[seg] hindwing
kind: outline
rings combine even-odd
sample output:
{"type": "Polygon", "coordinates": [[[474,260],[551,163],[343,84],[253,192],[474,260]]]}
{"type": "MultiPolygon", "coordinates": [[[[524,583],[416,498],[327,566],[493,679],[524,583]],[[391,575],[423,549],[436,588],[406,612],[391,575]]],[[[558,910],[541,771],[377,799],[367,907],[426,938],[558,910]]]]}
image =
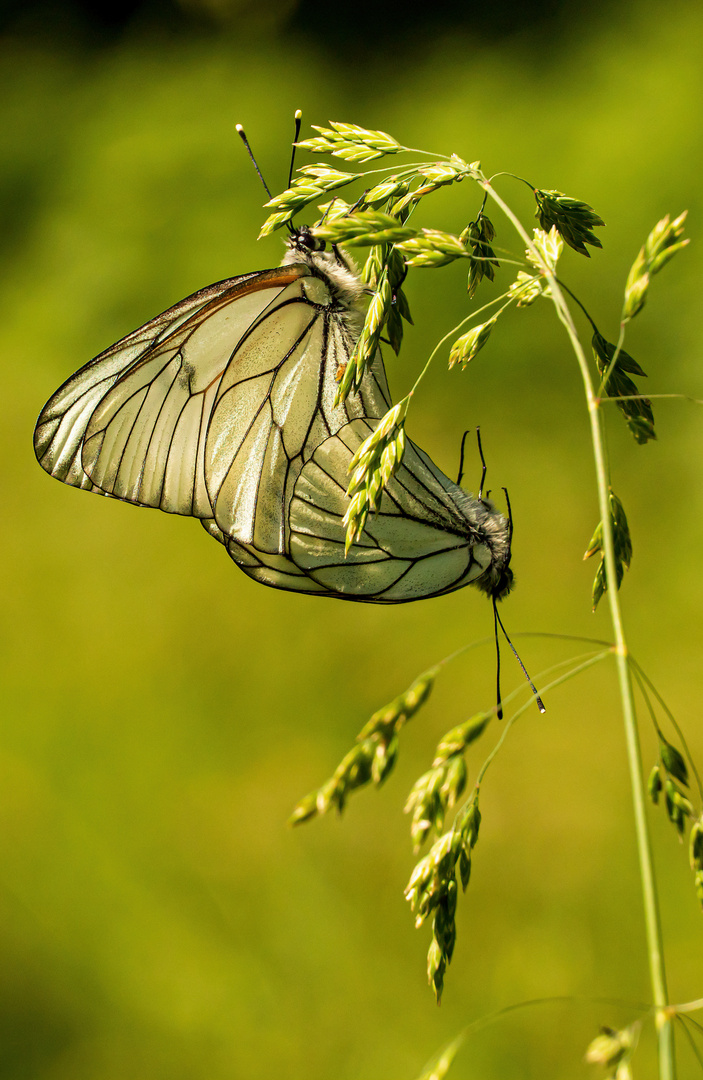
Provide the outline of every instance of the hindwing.
{"type": "Polygon", "coordinates": [[[319,446],[301,473],[290,508],[291,560],[327,593],[344,598],[379,603],[399,603],[456,590],[490,572],[496,559],[493,531],[497,528],[507,535],[508,524],[489,503],[473,499],[443,474],[419,448],[408,440],[401,466],[385,487],[376,515],[370,515],[359,539],[345,552],[345,529],[343,518],[351,502],[346,492],[352,455],[376,427],[375,421],[354,420],[319,446]]]}

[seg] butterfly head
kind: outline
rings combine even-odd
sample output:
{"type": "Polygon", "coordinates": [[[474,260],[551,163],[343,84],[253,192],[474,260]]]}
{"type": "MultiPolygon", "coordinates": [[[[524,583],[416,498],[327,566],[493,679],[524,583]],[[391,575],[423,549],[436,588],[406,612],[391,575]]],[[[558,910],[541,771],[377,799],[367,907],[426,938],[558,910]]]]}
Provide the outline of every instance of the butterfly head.
{"type": "Polygon", "coordinates": [[[291,229],[288,245],[289,249],[296,251],[303,257],[307,254],[314,252],[325,252],[327,247],[326,241],[315,236],[311,229],[308,226],[304,225],[300,227],[291,229]]]}
{"type": "Polygon", "coordinates": [[[512,589],[514,582],[514,575],[511,569],[505,563],[504,565],[492,567],[491,580],[488,580],[485,585],[479,584],[480,588],[484,589],[493,600],[502,600],[512,589]]]}
{"type": "Polygon", "coordinates": [[[485,546],[490,553],[490,560],[483,574],[474,580],[473,584],[495,601],[503,599],[513,588],[514,576],[510,566],[511,555],[512,521],[499,512],[491,500],[484,498],[474,499],[462,490],[461,495],[465,501],[467,519],[470,523],[469,531],[473,540],[485,546]]]}
{"type": "Polygon", "coordinates": [[[321,278],[327,286],[333,299],[345,310],[357,309],[367,290],[361,281],[356,266],[336,245],[328,246],[325,241],[315,236],[308,226],[303,225],[292,230],[287,241],[287,250],[282,261],[282,265],[304,263],[309,267],[312,275],[321,278]]]}

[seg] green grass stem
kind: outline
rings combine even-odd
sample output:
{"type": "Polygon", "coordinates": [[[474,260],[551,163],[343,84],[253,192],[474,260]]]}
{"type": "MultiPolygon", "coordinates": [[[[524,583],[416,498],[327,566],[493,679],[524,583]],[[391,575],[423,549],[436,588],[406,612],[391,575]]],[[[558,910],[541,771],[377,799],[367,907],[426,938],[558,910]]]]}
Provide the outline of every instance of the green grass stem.
{"type": "MultiPolygon", "coordinates": [[[[552,298],[559,317],[569,336],[582,376],[588,409],[597,485],[599,509],[602,525],[608,603],[615,642],[615,660],[621,701],[633,802],[645,921],[650,977],[658,1036],[659,1056],[659,1080],[676,1080],[673,1011],[669,1008],[660,912],[650,836],[646,813],[645,789],[627,646],[618,594],[613,534],[609,505],[609,480],[600,400],[595,394],[589,366],[567,303],[556,279],[548,266],[543,261],[543,271],[550,285],[552,298]]],[[[487,181],[481,184],[513,225],[529,250],[542,261],[537,249],[519,220],[487,181]]]]}

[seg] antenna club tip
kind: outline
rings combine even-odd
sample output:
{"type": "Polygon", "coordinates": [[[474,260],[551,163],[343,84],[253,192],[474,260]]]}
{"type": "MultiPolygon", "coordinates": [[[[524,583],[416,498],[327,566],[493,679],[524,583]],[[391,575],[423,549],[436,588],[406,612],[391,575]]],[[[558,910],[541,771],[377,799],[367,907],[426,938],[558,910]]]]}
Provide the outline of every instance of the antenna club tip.
{"type": "Polygon", "coordinates": [[[302,110],[299,109],[295,111],[294,118],[296,120],[300,120],[302,117],[302,110]]]}
{"type": "Polygon", "coordinates": [[[244,134],[244,129],[242,125],[238,123],[235,125],[237,133],[241,136],[245,135],[244,134]]]}

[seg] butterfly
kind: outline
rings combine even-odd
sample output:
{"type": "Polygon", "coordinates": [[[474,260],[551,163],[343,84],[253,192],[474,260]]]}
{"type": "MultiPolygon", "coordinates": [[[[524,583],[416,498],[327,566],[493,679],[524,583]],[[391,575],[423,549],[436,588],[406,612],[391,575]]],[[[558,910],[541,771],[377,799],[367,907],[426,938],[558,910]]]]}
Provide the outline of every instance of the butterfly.
{"type": "Polygon", "coordinates": [[[141,506],[197,518],[244,572],[262,584],[303,593],[376,603],[400,603],[450,592],[472,582],[497,600],[511,589],[510,524],[487,499],[473,498],[441,472],[425,453],[408,440],[402,462],[355,543],[345,552],[348,468],[355,451],[392,406],[380,349],[358,385],[341,404],[336,402],[338,372],[346,367],[363,324],[365,289],[351,261],[335,245],[330,250],[306,228],[292,229],[281,266],[220,281],[187,297],[97,356],[66,381],[47,402],[38,419],[33,442],[39,464],[51,475],[69,485],[141,506]]]}

